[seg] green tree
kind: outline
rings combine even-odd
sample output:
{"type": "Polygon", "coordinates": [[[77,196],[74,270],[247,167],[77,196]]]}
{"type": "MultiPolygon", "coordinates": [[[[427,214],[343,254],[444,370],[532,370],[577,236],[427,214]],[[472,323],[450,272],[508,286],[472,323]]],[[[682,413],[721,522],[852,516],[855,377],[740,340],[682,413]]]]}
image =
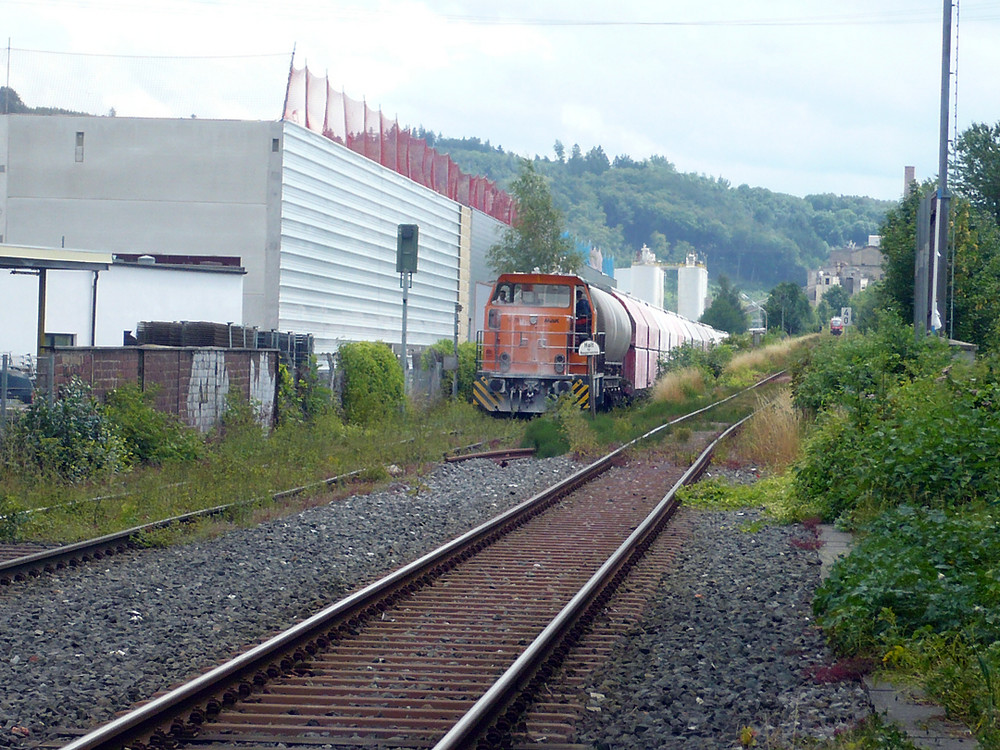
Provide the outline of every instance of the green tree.
{"type": "Polygon", "coordinates": [[[956,160],[954,169],[955,173],[954,187],[975,206],[990,213],[996,221],[1000,222],[1000,122],[992,126],[976,122],[958,137],[955,146],[956,160]]]}
{"type": "Polygon", "coordinates": [[[588,172],[599,175],[602,174],[610,168],[610,162],[607,156],[601,146],[595,146],[586,155],[585,160],[588,172]]]}
{"type": "Polygon", "coordinates": [[[800,286],[791,282],[782,282],[772,290],[764,306],[767,312],[769,328],[780,326],[785,333],[792,335],[804,333],[815,329],[816,324],[814,315],[804,291],[800,286]]]}
{"type": "Polygon", "coordinates": [[[748,325],[748,317],[740,303],[738,290],[730,285],[728,278],[722,274],[719,279],[719,291],[708,308],[703,314],[700,321],[715,328],[733,334],[738,334],[746,332],[748,325]]]}
{"type": "Polygon", "coordinates": [[[822,297],[816,309],[816,315],[821,326],[832,317],[841,315],[841,311],[843,307],[847,307],[851,305],[851,298],[844,287],[838,285],[834,285],[827,288],[822,297]]]}
{"type": "Polygon", "coordinates": [[[16,91],[11,88],[4,86],[0,86],[0,114],[15,114],[27,112],[31,110],[25,105],[16,91]]]}
{"type": "Polygon", "coordinates": [[[487,262],[496,273],[515,272],[530,272],[537,268],[541,272],[575,272],[581,265],[582,259],[570,240],[564,233],[562,215],[555,207],[545,178],[537,172],[533,163],[522,159],[519,175],[510,188],[517,204],[517,218],[515,224],[504,232],[501,240],[487,250],[487,262]]]}
{"type": "Polygon", "coordinates": [[[919,203],[926,192],[933,189],[933,183],[927,181],[920,189],[915,189],[895,207],[888,212],[880,232],[881,236],[880,249],[884,258],[883,268],[886,273],[881,283],[883,306],[904,321],[913,321],[914,293],[914,265],[916,242],[916,220],[919,203]]]}
{"type": "Polygon", "coordinates": [[[976,344],[984,351],[996,352],[1000,346],[1000,235],[1000,231],[992,215],[960,198],[952,201],[952,242],[954,247],[952,271],[954,292],[949,311],[953,316],[952,331],[955,338],[976,344]]]}

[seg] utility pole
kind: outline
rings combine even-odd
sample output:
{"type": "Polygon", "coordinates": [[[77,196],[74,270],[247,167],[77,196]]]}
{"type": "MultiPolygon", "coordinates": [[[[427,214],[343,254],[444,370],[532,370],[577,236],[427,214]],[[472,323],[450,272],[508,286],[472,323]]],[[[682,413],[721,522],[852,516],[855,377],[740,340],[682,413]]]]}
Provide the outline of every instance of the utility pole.
{"type": "Polygon", "coordinates": [[[943,21],[942,44],[940,117],[939,148],[939,173],[934,244],[934,251],[932,255],[931,284],[931,328],[936,332],[942,328],[942,322],[939,310],[941,303],[938,293],[945,291],[944,276],[940,270],[947,255],[949,232],[949,209],[950,197],[947,191],[948,157],[948,113],[951,67],[951,34],[952,0],[943,0],[943,21]]]}

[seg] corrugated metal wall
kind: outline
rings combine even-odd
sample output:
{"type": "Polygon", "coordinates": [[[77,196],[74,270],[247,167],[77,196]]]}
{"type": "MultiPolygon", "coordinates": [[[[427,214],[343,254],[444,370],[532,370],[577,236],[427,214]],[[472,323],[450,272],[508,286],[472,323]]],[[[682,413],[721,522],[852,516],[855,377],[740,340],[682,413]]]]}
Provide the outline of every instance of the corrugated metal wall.
{"type": "Polygon", "coordinates": [[[302,127],[285,122],[283,142],[279,318],[280,330],[308,331],[316,337],[316,352],[334,351],[342,342],[365,340],[398,344],[401,338],[402,293],[395,265],[397,225],[410,223],[419,225],[418,269],[410,289],[407,322],[407,343],[422,347],[453,336],[459,291],[459,258],[461,243],[461,206],[302,127]]]}
{"type": "Polygon", "coordinates": [[[486,255],[489,248],[501,240],[507,225],[477,210],[472,210],[470,216],[471,221],[470,244],[470,304],[464,307],[463,335],[475,342],[477,333],[483,326],[487,293],[478,297],[475,292],[478,284],[492,284],[497,275],[487,264],[486,255]]]}

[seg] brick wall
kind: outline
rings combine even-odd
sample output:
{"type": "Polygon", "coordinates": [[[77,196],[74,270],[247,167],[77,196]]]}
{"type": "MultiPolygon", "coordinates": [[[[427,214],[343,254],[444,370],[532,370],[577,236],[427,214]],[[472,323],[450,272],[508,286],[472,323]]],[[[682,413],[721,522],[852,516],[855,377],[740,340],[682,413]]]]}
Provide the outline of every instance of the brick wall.
{"type": "Polygon", "coordinates": [[[156,389],[155,408],[176,415],[186,424],[206,433],[219,423],[230,391],[236,391],[244,400],[251,399],[259,405],[259,418],[263,425],[273,426],[276,409],[278,351],[269,349],[231,349],[184,347],[130,347],[116,348],[70,348],[54,350],[54,379],[57,388],[75,376],[92,386],[94,396],[100,399],[109,391],[129,383],[136,383],[144,390],[156,389]]]}

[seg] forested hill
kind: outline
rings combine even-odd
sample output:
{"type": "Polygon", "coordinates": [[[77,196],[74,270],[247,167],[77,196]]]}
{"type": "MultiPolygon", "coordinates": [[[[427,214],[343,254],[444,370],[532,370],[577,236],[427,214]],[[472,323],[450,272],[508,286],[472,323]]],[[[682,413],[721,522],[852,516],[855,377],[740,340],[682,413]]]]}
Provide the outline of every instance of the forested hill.
{"type": "MultiPolygon", "coordinates": [[[[743,288],[768,289],[783,281],[806,284],[806,271],[825,264],[831,251],[852,242],[863,247],[871,234],[877,234],[885,214],[896,203],[860,197],[825,194],[801,198],[743,185],[733,188],[726,179],[679,172],[663,156],[637,161],[621,155],[611,162],[599,146],[584,154],[575,145],[568,155],[556,141],[556,158],[535,158],[536,169],[549,178],[554,201],[565,216],[568,230],[580,243],[599,247],[605,257],[614,256],[618,267],[627,266],[644,243],[664,262],[681,262],[692,249],[707,262],[712,279],[723,273],[743,288]]],[[[485,175],[506,188],[517,174],[519,158],[476,138],[448,139],[419,130],[438,151],[450,154],[465,172],[485,175]]]]}

